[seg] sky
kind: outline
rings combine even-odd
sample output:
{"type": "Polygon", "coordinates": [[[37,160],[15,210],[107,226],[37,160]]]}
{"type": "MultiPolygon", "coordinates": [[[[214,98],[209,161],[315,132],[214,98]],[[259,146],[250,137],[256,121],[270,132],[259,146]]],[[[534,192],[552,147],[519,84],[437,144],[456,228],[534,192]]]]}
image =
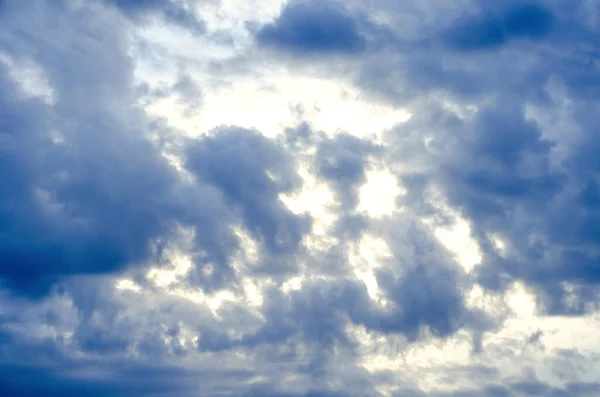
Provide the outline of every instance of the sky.
{"type": "Polygon", "coordinates": [[[600,154],[600,2],[589,0],[0,0],[0,395],[4,397],[64,396],[117,397],[590,397],[600,395],[600,154]]]}

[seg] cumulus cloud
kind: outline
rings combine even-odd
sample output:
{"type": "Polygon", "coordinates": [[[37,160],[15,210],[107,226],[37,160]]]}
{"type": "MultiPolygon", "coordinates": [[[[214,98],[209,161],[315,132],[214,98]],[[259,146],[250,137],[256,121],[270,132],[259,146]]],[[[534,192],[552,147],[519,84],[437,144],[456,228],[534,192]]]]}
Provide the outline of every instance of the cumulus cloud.
{"type": "Polygon", "coordinates": [[[61,395],[136,396],[589,396],[597,394],[598,346],[593,337],[597,329],[600,189],[598,185],[598,10],[594,2],[565,0],[489,2],[483,1],[348,1],[232,2],[75,0],[26,2],[0,1],[0,390],[7,396],[61,395]],[[391,108],[406,115],[385,123],[391,108]],[[273,113],[253,114],[261,106],[273,113]]]}
{"type": "Polygon", "coordinates": [[[6,54],[16,65],[5,66],[3,98],[2,215],[3,220],[2,275],[9,288],[35,295],[43,294],[61,276],[113,272],[150,259],[153,244],[169,236],[176,224],[200,221],[223,222],[223,217],[209,221],[210,217],[224,211],[213,189],[187,185],[145,136],[146,121],[140,110],[132,106],[131,61],[124,52],[125,33],[115,16],[105,9],[78,9],[69,5],[58,5],[57,12],[74,21],[57,32],[52,31],[45,5],[39,4],[39,26],[18,36],[19,23],[28,16],[25,11],[8,9],[6,17],[16,26],[12,31],[8,22],[1,38],[14,51],[6,54]],[[40,63],[54,98],[49,104],[36,97],[28,98],[19,93],[19,87],[9,78],[10,68],[29,60],[40,63]],[[204,202],[200,205],[192,205],[195,196],[204,202]],[[55,44],[45,45],[48,36],[55,44]],[[76,46],[85,46],[85,52],[76,46]]]}
{"type": "MultiPolygon", "coordinates": [[[[480,281],[490,288],[497,288],[513,279],[525,280],[540,291],[551,312],[585,311],[584,306],[595,301],[593,289],[594,277],[587,264],[594,256],[594,239],[588,239],[587,219],[594,219],[593,212],[584,209],[580,196],[587,187],[591,163],[584,169],[570,166],[571,162],[587,151],[581,145],[594,145],[589,139],[589,128],[574,120],[570,132],[555,130],[546,118],[562,106],[556,88],[563,87],[562,94],[570,98],[585,98],[585,107],[592,105],[587,100],[587,94],[571,81],[571,73],[580,66],[561,39],[550,36],[551,22],[564,29],[570,15],[562,16],[538,5],[518,4],[503,12],[505,36],[540,39],[539,47],[532,48],[530,43],[510,42],[502,38],[504,48],[499,48],[492,59],[483,53],[479,58],[466,57],[458,62],[464,68],[475,67],[470,75],[475,81],[481,77],[481,92],[464,95],[463,88],[445,84],[443,76],[437,86],[465,112],[460,113],[438,102],[429,115],[417,116],[388,136],[401,153],[408,147],[422,147],[426,158],[412,157],[417,169],[401,176],[410,186],[405,202],[423,208],[427,188],[442,189],[445,198],[470,220],[482,247],[487,247],[482,266],[479,270],[480,281]],[[500,256],[489,239],[496,233],[507,241],[506,250],[500,256]],[[574,294],[578,303],[568,308],[563,283],[574,283],[574,294]],[[505,76],[508,70],[513,70],[512,77],[498,79],[490,76],[505,76]],[[570,147],[573,138],[578,141],[578,148],[570,147]],[[491,66],[486,72],[478,68],[484,64],[491,66]],[[416,130],[424,131],[421,137],[410,133],[416,130]],[[550,63],[545,54],[555,54],[550,63]],[[484,102],[475,104],[475,97],[484,102]]],[[[482,40],[488,40],[475,22],[459,23],[457,30],[482,40]]],[[[429,62],[435,64],[454,57],[452,51],[431,56],[429,62]]],[[[591,70],[581,69],[580,77],[593,79],[591,70]]],[[[588,35],[581,31],[578,40],[586,41],[588,35]]],[[[480,43],[490,50],[496,43],[480,43]]],[[[466,41],[456,47],[464,51],[466,41]]],[[[554,9],[559,9],[563,3],[557,2],[554,9]]]]}
{"type": "Polygon", "coordinates": [[[365,46],[365,38],[360,32],[359,23],[344,7],[341,3],[309,1],[293,1],[286,4],[275,21],[262,27],[256,35],[258,43],[294,53],[302,54],[318,53],[322,54],[333,53],[351,54],[361,52],[365,46]]]}
{"type": "Polygon", "coordinates": [[[447,34],[451,45],[461,50],[492,49],[520,38],[541,39],[551,33],[554,17],[551,11],[538,4],[515,4],[499,12],[499,16],[488,12],[467,19],[456,24],[447,34]]]}

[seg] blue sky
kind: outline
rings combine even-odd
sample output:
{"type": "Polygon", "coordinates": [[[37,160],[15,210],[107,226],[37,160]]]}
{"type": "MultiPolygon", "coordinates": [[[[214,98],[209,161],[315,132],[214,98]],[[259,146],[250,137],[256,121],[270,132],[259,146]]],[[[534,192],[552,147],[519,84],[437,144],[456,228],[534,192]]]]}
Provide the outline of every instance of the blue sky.
{"type": "Polygon", "coordinates": [[[600,345],[596,336],[600,320],[600,4],[586,0],[346,0],[0,0],[0,396],[267,397],[521,397],[525,396],[582,397],[599,395],[600,345]]]}

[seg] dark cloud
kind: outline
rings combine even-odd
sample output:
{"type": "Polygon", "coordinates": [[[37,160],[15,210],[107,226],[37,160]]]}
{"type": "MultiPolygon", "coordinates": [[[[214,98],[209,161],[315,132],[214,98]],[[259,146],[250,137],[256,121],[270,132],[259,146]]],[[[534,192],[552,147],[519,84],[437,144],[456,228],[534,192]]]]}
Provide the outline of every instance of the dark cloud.
{"type": "Polygon", "coordinates": [[[368,167],[369,157],[383,151],[371,142],[353,136],[342,132],[331,139],[326,139],[318,144],[315,159],[316,175],[329,182],[336,192],[339,203],[343,212],[347,212],[356,208],[359,199],[358,195],[360,186],[366,181],[366,171],[368,167]]]}
{"type": "MultiPolygon", "coordinates": [[[[401,25],[395,31],[396,38],[387,38],[385,49],[371,58],[367,57],[358,74],[358,83],[374,96],[417,109],[424,104],[418,102],[429,95],[444,95],[457,101],[475,104],[486,99],[502,96],[504,100],[514,104],[525,100],[539,102],[550,100],[545,87],[549,80],[558,78],[565,81],[567,86],[588,97],[598,88],[598,79],[593,67],[589,67],[597,57],[598,42],[594,23],[581,22],[594,13],[585,2],[556,0],[545,2],[512,1],[499,3],[475,2],[472,7],[451,7],[446,13],[434,12],[416,32],[405,32],[401,25]]],[[[399,10],[397,15],[414,18],[423,17],[407,4],[399,10]]]]}
{"type": "Polygon", "coordinates": [[[552,26],[553,15],[550,11],[539,4],[520,4],[507,10],[503,18],[508,36],[523,37],[542,37],[548,34],[552,26]]]}
{"type": "MultiPolygon", "coordinates": [[[[284,132],[283,144],[287,146],[292,150],[300,150],[308,148],[315,144],[316,135],[312,129],[311,125],[306,122],[302,122],[297,126],[293,128],[290,127],[285,129],[284,132]]],[[[297,110],[299,117],[302,117],[303,109],[299,109],[301,110],[297,110]]]]}
{"type": "Polygon", "coordinates": [[[352,54],[360,52],[365,48],[366,40],[361,34],[359,25],[354,17],[339,3],[327,1],[323,2],[299,0],[290,2],[285,5],[277,19],[272,23],[265,25],[257,32],[256,37],[260,44],[300,55],[318,53],[333,53],[352,54]]]}
{"type": "MultiPolygon", "coordinates": [[[[493,289],[502,288],[513,279],[521,279],[529,282],[543,293],[550,311],[581,311],[586,302],[595,301],[594,293],[588,287],[596,283],[592,263],[593,253],[585,249],[597,243],[589,223],[596,212],[581,204],[581,187],[573,189],[573,185],[580,186],[582,174],[573,173],[572,168],[557,167],[552,160],[553,143],[542,136],[540,126],[526,119],[521,111],[498,105],[491,109],[481,109],[469,122],[449,115],[437,119],[413,120],[401,129],[419,128],[423,125],[446,132],[444,136],[434,136],[429,146],[442,151],[430,151],[433,161],[440,161],[439,168],[417,174],[411,173],[401,179],[410,190],[401,202],[425,213],[434,210],[426,205],[427,187],[434,185],[442,188],[446,196],[472,224],[476,236],[485,253],[483,264],[477,271],[483,285],[493,289]],[[565,307],[566,291],[557,286],[564,281],[579,284],[572,292],[582,300],[570,308],[565,307]],[[492,233],[497,233],[509,243],[504,254],[500,255],[490,240],[492,233]],[[536,242],[531,239],[534,234],[540,236],[536,242]]],[[[403,145],[405,135],[397,134],[397,145],[403,145]]]]}
{"type": "Polygon", "coordinates": [[[80,380],[58,379],[50,373],[46,371],[24,367],[5,367],[0,370],[1,379],[0,385],[3,395],[8,397],[35,396],[46,394],[69,396],[78,396],[84,394],[92,396],[106,396],[108,391],[103,389],[97,385],[84,380],[80,380]]]}
{"type": "Polygon", "coordinates": [[[493,49],[519,38],[540,39],[548,35],[551,31],[553,24],[553,15],[551,11],[539,4],[526,3],[513,5],[496,13],[485,13],[475,16],[466,17],[464,21],[458,22],[447,34],[447,40],[454,47],[461,50],[476,50],[493,49]]]}
{"type": "Polygon", "coordinates": [[[350,215],[345,215],[339,218],[335,225],[334,230],[334,234],[342,240],[354,240],[358,239],[362,236],[364,232],[368,230],[369,226],[369,220],[367,215],[363,214],[348,214],[350,215]]]}
{"type": "Polygon", "coordinates": [[[411,340],[419,339],[426,330],[436,336],[447,337],[463,327],[481,331],[489,326],[484,314],[467,308],[462,293],[469,281],[464,273],[421,223],[417,221],[400,217],[397,223],[392,223],[385,235],[393,255],[393,262],[390,267],[379,270],[376,274],[378,282],[384,294],[397,308],[385,320],[377,322],[383,332],[401,332],[411,340]]]}
{"type": "MultiPolygon", "coordinates": [[[[222,225],[227,213],[214,189],[186,184],[174,169],[149,141],[142,130],[146,125],[141,112],[132,107],[131,60],[118,48],[125,38],[122,31],[112,26],[66,25],[62,31],[54,32],[44,16],[38,17],[38,30],[15,33],[10,26],[18,26],[21,15],[17,9],[13,20],[3,28],[1,40],[10,44],[7,48],[23,47],[12,55],[16,58],[33,55],[41,65],[56,98],[53,104],[19,94],[19,87],[7,77],[8,71],[4,68],[2,76],[4,88],[0,94],[2,104],[1,159],[0,235],[4,243],[0,248],[0,275],[8,288],[32,295],[45,294],[54,282],[67,275],[116,272],[134,264],[142,264],[152,256],[154,244],[172,234],[180,224],[214,224],[208,239],[228,234],[222,225]],[[44,31],[60,40],[68,40],[60,46],[45,45],[44,31]],[[99,29],[112,40],[98,41],[93,38],[99,29]],[[80,41],[87,41],[87,53],[77,50],[80,41]],[[84,96],[78,87],[87,87],[84,96]]],[[[71,17],[102,21],[102,14],[93,15],[84,10],[76,11],[64,10],[71,17]]],[[[224,255],[222,250],[206,247],[211,254],[224,255]]]]}
{"type": "Polygon", "coordinates": [[[513,385],[512,384],[512,388],[516,391],[529,396],[535,396],[548,395],[550,391],[548,385],[533,381],[528,381],[530,382],[524,381],[526,382],[520,382],[513,385]]]}
{"type": "Polygon", "coordinates": [[[240,211],[245,226],[272,254],[292,253],[297,249],[303,236],[310,231],[310,217],[294,215],[280,200],[279,195],[283,193],[290,193],[299,187],[300,180],[297,174],[293,157],[274,142],[256,131],[237,128],[223,128],[213,132],[215,137],[208,137],[191,144],[187,150],[186,159],[186,167],[200,180],[218,188],[227,202],[240,211]]]}
{"type": "Polygon", "coordinates": [[[281,144],[286,146],[309,166],[313,174],[329,184],[336,196],[335,203],[328,209],[340,215],[336,223],[334,234],[343,240],[359,238],[363,231],[368,228],[368,215],[356,213],[359,202],[359,189],[366,181],[366,172],[374,167],[375,160],[381,157],[384,152],[383,148],[367,139],[362,139],[344,132],[340,132],[333,137],[329,137],[321,131],[314,131],[309,123],[303,122],[294,128],[287,128],[284,132],[281,144]],[[315,153],[306,153],[314,148],[315,153]]]}
{"type": "Polygon", "coordinates": [[[246,337],[247,342],[265,339],[269,334],[271,342],[281,337],[285,339],[301,335],[303,340],[311,341],[326,347],[350,343],[344,330],[347,321],[364,326],[370,332],[388,334],[400,334],[413,341],[426,337],[427,333],[440,337],[446,337],[463,328],[482,331],[489,326],[484,314],[467,308],[461,290],[467,281],[454,264],[449,256],[422,227],[415,223],[407,227],[401,218],[390,229],[389,242],[395,254],[401,258],[406,247],[415,247],[412,255],[391,264],[390,270],[382,270],[376,274],[383,294],[393,305],[385,311],[370,298],[364,284],[346,280],[322,281],[304,284],[300,290],[291,292],[290,296],[272,295],[264,312],[268,321],[254,336],[246,337]],[[395,243],[392,239],[402,232],[404,239],[401,243],[395,243]]]}
{"type": "Polygon", "coordinates": [[[527,337],[526,342],[527,345],[536,345],[543,346],[542,338],[544,334],[542,330],[538,330],[527,337]]]}
{"type": "Polygon", "coordinates": [[[592,396],[600,392],[600,384],[596,383],[585,383],[574,383],[568,384],[566,388],[568,393],[574,396],[592,396]]]}
{"type": "Polygon", "coordinates": [[[397,163],[408,171],[401,173],[401,183],[408,191],[400,203],[420,213],[443,221],[446,215],[436,208],[433,192],[438,192],[469,221],[484,255],[481,266],[476,269],[480,282],[487,288],[500,291],[516,280],[524,280],[538,292],[540,307],[552,313],[582,313],[597,306],[597,234],[596,228],[595,185],[598,167],[589,154],[596,148],[595,127],[589,116],[599,105],[589,94],[599,86],[594,74],[573,51],[573,47],[598,48],[593,33],[598,27],[576,22],[586,10],[583,2],[569,3],[560,1],[537,3],[515,1],[503,6],[482,7],[469,17],[452,22],[447,38],[454,41],[455,48],[436,47],[434,38],[406,46],[407,53],[397,57],[386,53],[372,64],[367,60],[360,79],[364,88],[410,107],[414,117],[389,135],[397,163]],[[552,124],[561,110],[570,114],[559,128],[552,124]],[[504,252],[499,252],[492,240],[495,234],[506,242],[504,252]],[[450,110],[445,103],[454,103],[461,111],[450,110]],[[430,94],[441,95],[444,100],[431,100],[430,94]],[[457,48],[487,50],[457,52],[457,48]],[[397,93],[389,90],[395,86],[403,87],[397,93]],[[563,100],[571,101],[568,111],[563,100]]]}
{"type": "MultiPolygon", "coordinates": [[[[0,387],[4,396],[12,397],[31,396],[37,396],[47,394],[64,396],[68,397],[85,395],[118,397],[125,396],[134,396],[155,397],[173,395],[185,397],[198,395],[202,382],[206,385],[210,384],[211,370],[204,373],[198,373],[177,367],[163,366],[156,366],[138,363],[134,365],[113,362],[110,366],[99,368],[90,363],[81,363],[77,366],[71,362],[63,362],[62,367],[57,369],[43,368],[35,368],[11,365],[0,367],[0,387]]],[[[221,379],[233,382],[248,378],[252,373],[248,371],[231,371],[226,374],[220,374],[221,379]]]]}

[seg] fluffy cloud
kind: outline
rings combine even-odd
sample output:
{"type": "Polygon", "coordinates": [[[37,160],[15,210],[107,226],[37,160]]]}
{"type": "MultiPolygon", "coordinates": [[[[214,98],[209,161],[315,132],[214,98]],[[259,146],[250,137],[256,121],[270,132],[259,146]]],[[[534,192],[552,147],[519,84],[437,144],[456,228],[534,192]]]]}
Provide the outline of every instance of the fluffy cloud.
{"type": "Polygon", "coordinates": [[[262,27],[258,32],[256,37],[259,43],[285,51],[302,54],[318,53],[322,54],[333,53],[346,53],[351,54],[361,52],[365,46],[365,39],[359,31],[359,25],[356,20],[341,4],[328,2],[304,1],[294,1],[285,5],[280,14],[275,21],[262,27]]]}
{"type": "Polygon", "coordinates": [[[484,1],[271,1],[249,6],[235,1],[5,1],[0,4],[0,327],[0,389],[4,395],[193,396],[596,396],[599,346],[593,337],[597,329],[600,190],[598,186],[598,9],[594,2],[565,0],[488,2],[484,1]]]}

